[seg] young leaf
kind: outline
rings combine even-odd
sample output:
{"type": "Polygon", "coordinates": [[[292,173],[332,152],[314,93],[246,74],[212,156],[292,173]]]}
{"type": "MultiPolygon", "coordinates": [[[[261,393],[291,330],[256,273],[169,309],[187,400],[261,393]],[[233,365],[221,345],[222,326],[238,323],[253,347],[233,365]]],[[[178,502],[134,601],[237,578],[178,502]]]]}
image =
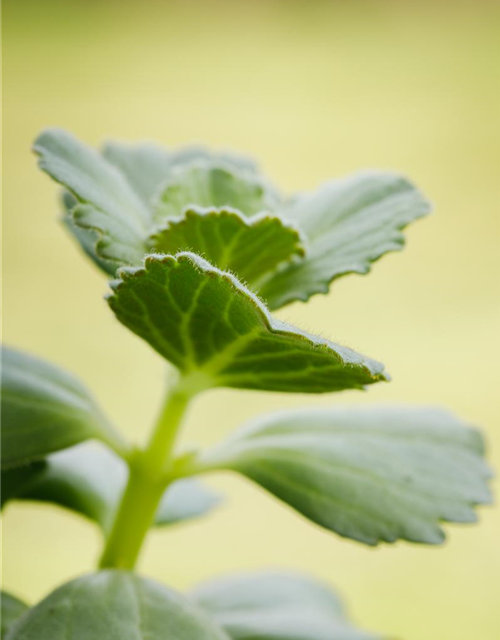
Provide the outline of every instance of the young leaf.
{"type": "Polygon", "coordinates": [[[3,640],[5,638],[7,633],[18,619],[30,608],[27,605],[17,598],[2,590],[1,595],[1,605],[0,636],[3,640]]]}
{"type": "MultiPolygon", "coordinates": [[[[50,502],[74,511],[98,523],[105,533],[109,531],[114,519],[120,498],[124,490],[127,479],[127,471],[125,463],[110,450],[96,443],[82,443],[75,447],[50,455],[46,460],[2,471],[2,503],[15,499],[50,502]]],[[[160,526],[167,525],[202,516],[219,504],[220,498],[194,479],[184,479],[176,482],[167,488],[158,508],[155,524],[160,526]]]]}
{"type": "Polygon", "coordinates": [[[471,522],[476,520],[473,506],[491,501],[487,483],[490,473],[483,459],[483,444],[480,434],[446,412],[429,408],[409,409],[403,408],[375,407],[367,408],[308,409],[275,414],[258,419],[217,448],[203,455],[196,467],[200,469],[231,469],[244,474],[318,524],[342,535],[370,545],[404,539],[415,542],[438,544],[445,538],[439,521],[471,522]]]}
{"type": "Polygon", "coordinates": [[[284,218],[297,225],[305,233],[308,249],[307,255],[303,260],[289,264],[279,272],[271,275],[259,292],[272,310],[296,300],[306,301],[315,293],[327,293],[331,282],[337,278],[350,273],[366,274],[370,269],[372,263],[388,252],[401,249],[405,243],[401,230],[414,220],[426,215],[431,207],[419,191],[407,180],[395,174],[380,172],[362,172],[346,178],[326,183],[316,191],[293,199],[289,205],[279,211],[284,218]]]}
{"type": "Polygon", "coordinates": [[[167,219],[180,216],[186,208],[195,205],[200,207],[223,208],[232,208],[249,217],[258,213],[276,210],[279,200],[277,193],[253,173],[240,171],[221,164],[215,164],[211,162],[202,162],[197,164],[178,167],[172,173],[159,197],[154,213],[154,218],[157,223],[161,223],[167,219]]]}
{"type": "Polygon", "coordinates": [[[267,273],[275,271],[280,264],[305,253],[300,233],[294,227],[287,225],[279,218],[261,214],[248,219],[236,210],[226,209],[202,209],[194,207],[185,211],[182,217],[172,220],[151,238],[151,247],[157,252],[174,255],[180,250],[189,250],[201,255],[222,270],[229,270],[237,274],[238,278],[256,289],[259,281],[267,273]]]}
{"type": "Polygon", "coordinates": [[[148,208],[152,205],[153,197],[157,195],[160,188],[170,176],[171,171],[176,167],[194,162],[209,161],[221,163],[227,166],[246,171],[255,172],[257,168],[255,163],[251,160],[242,156],[225,153],[214,153],[204,147],[189,146],[173,151],[165,149],[153,143],[147,143],[125,144],[112,141],[105,144],[101,154],[120,171],[148,208]]]}
{"type": "Polygon", "coordinates": [[[232,640],[373,640],[374,636],[356,629],[349,622],[338,598],[327,586],[300,574],[270,572],[266,573],[241,575],[215,580],[202,585],[195,589],[192,594],[196,602],[209,613],[216,623],[225,630],[232,640]]]}
{"type": "Polygon", "coordinates": [[[110,284],[115,292],[107,299],[118,319],[179,369],[186,378],[186,383],[201,388],[221,386],[291,392],[316,393],[356,388],[385,379],[383,365],[323,339],[312,336],[272,318],[263,304],[231,274],[219,270],[195,254],[181,253],[175,257],[152,255],[147,257],[143,268],[121,269],[119,279],[110,284]]]}
{"type": "Polygon", "coordinates": [[[86,230],[94,231],[99,238],[95,250],[98,257],[111,261],[119,265],[139,262],[145,252],[144,239],[150,229],[151,215],[142,202],[118,170],[93,149],[81,143],[71,135],[59,129],[48,129],[41,134],[34,143],[34,150],[39,156],[39,166],[55,180],[68,189],[78,202],[71,214],[76,225],[86,230]]]}
{"type": "Polygon", "coordinates": [[[69,640],[128,640],[228,640],[228,636],[199,608],[176,592],[152,581],[128,572],[118,571],[104,571],[79,578],[62,586],[24,614],[11,629],[4,640],[69,640]]]}
{"type": "Polygon", "coordinates": [[[2,442],[1,461],[2,467],[20,465],[45,456],[50,453],[66,448],[87,439],[94,438],[99,439],[116,449],[123,450],[124,446],[120,437],[112,428],[84,386],[72,375],[46,362],[7,347],[2,347],[2,369],[1,380],[2,402],[1,408],[2,430],[1,444],[2,442]]]}

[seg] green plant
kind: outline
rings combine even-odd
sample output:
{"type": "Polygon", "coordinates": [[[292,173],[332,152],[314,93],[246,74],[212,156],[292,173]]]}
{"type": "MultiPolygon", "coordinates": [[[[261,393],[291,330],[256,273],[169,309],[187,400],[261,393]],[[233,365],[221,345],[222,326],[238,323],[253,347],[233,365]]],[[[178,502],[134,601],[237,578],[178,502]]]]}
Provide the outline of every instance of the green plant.
{"type": "Polygon", "coordinates": [[[430,210],[427,201],[404,177],[373,171],[326,184],[314,193],[283,199],[248,159],[191,148],[171,153],[155,146],[108,144],[100,155],[60,130],[47,130],[34,143],[41,168],[64,187],[64,223],[93,261],[112,279],[108,303],[119,321],[151,345],[171,366],[165,402],[145,449],[127,443],[109,422],[82,384],[66,372],[21,352],[4,348],[2,380],[2,503],[19,498],[57,503],[92,519],[102,530],[105,542],[98,572],[65,584],[32,609],[7,594],[3,598],[3,631],[7,640],[161,640],[343,640],[375,637],[352,627],[333,592],[303,575],[270,573],[217,580],[184,597],[132,572],[148,529],[204,514],[219,501],[196,477],[212,471],[231,470],[249,478],[317,524],[343,536],[371,545],[399,539],[436,545],[444,540],[440,522],[474,522],[473,506],[490,501],[481,435],[448,413],[437,409],[396,407],[303,409],[262,416],[207,451],[178,452],[176,442],[186,409],[196,396],[218,386],[313,394],[355,389],[389,379],[380,363],[275,319],[268,310],[327,291],[333,279],[351,273],[367,273],[376,259],[403,246],[402,228],[430,210]]]}

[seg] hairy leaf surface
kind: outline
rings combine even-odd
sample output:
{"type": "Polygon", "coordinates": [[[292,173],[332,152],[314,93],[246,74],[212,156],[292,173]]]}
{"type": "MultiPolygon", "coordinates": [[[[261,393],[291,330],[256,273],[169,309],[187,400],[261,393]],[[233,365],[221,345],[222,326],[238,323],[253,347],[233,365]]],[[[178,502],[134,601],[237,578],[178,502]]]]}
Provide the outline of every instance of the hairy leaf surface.
{"type": "Polygon", "coordinates": [[[72,375],[46,362],[10,348],[2,347],[2,369],[1,380],[2,402],[1,408],[2,430],[1,438],[2,446],[1,459],[2,467],[22,464],[91,438],[97,438],[113,446],[121,447],[122,443],[120,438],[114,431],[93,400],[86,388],[72,375]]]}
{"type": "Polygon", "coordinates": [[[104,571],[79,578],[62,586],[24,614],[11,629],[4,640],[228,640],[228,636],[210,620],[202,610],[173,590],[129,572],[119,571],[104,571]]]}
{"type": "Polygon", "coordinates": [[[134,264],[140,261],[145,252],[144,240],[150,228],[151,214],[121,173],[95,150],[79,141],[70,134],[59,129],[48,129],[41,134],[34,143],[34,150],[39,156],[39,167],[70,191],[78,203],[71,214],[75,224],[83,229],[96,232],[98,238],[95,250],[98,257],[118,264],[134,264]]]}
{"type": "Polygon", "coordinates": [[[1,614],[0,635],[3,640],[5,638],[7,633],[13,625],[29,608],[27,605],[17,598],[2,590],[0,597],[1,597],[1,614]]]}
{"type": "Polygon", "coordinates": [[[158,200],[154,213],[155,222],[162,222],[166,219],[180,216],[186,208],[195,205],[200,207],[229,208],[236,209],[246,216],[251,216],[258,213],[272,211],[277,208],[279,199],[275,191],[253,172],[239,171],[223,164],[218,165],[211,162],[203,162],[177,168],[173,171],[158,200]]]}
{"type": "Polygon", "coordinates": [[[141,143],[129,144],[110,141],[104,145],[102,153],[104,157],[120,171],[148,208],[152,208],[152,201],[154,196],[158,195],[160,187],[168,180],[173,169],[183,165],[202,161],[219,163],[236,169],[255,172],[257,168],[255,163],[250,158],[230,153],[215,153],[203,146],[188,146],[171,151],[153,143],[141,143]]]}
{"type": "Polygon", "coordinates": [[[473,506],[491,501],[487,483],[490,473],[483,459],[483,443],[480,434],[446,412],[430,408],[373,407],[365,408],[308,409],[265,416],[255,421],[226,442],[201,457],[200,468],[232,469],[247,476],[318,524],[344,536],[372,545],[382,542],[395,542],[398,538],[429,544],[440,544],[445,537],[439,522],[472,522],[476,519],[473,506]]]}
{"type": "Polygon", "coordinates": [[[152,237],[152,247],[155,251],[173,255],[183,250],[188,250],[201,255],[222,270],[231,271],[255,290],[258,286],[259,281],[266,273],[273,272],[280,264],[305,253],[301,237],[297,229],[284,223],[281,219],[264,214],[257,215],[249,219],[235,210],[227,209],[206,209],[192,208],[185,211],[182,217],[169,222],[166,227],[152,237]]]}
{"type": "Polygon", "coordinates": [[[233,640],[371,640],[373,636],[354,628],[350,623],[337,596],[326,586],[308,577],[293,573],[267,572],[269,573],[244,574],[211,581],[196,588],[192,594],[197,603],[211,615],[217,624],[223,628],[233,640]]]}
{"type": "Polygon", "coordinates": [[[331,282],[337,278],[350,273],[368,273],[372,263],[388,252],[401,249],[404,244],[404,237],[401,230],[412,221],[429,213],[430,206],[419,191],[407,180],[398,175],[382,172],[362,172],[346,178],[328,182],[317,190],[293,199],[290,204],[280,210],[280,214],[303,231],[307,240],[308,252],[304,259],[287,265],[278,273],[271,276],[258,292],[272,310],[296,300],[306,301],[315,293],[327,293],[331,282]]]}
{"type": "MultiPolygon", "coordinates": [[[[74,511],[98,523],[104,532],[108,532],[114,520],[120,497],[124,490],[127,479],[127,471],[125,463],[111,451],[96,443],[84,443],[75,447],[53,454],[43,461],[38,461],[29,465],[7,469],[2,472],[2,505],[12,499],[51,502],[74,511]]],[[[192,479],[184,479],[176,482],[168,487],[160,503],[155,520],[156,526],[168,525],[204,515],[220,502],[220,498],[201,483],[192,479]]]]}
{"type": "Polygon", "coordinates": [[[316,393],[361,387],[384,379],[383,365],[328,341],[308,334],[272,318],[263,304],[231,274],[221,271],[194,254],[182,252],[176,256],[147,256],[144,268],[120,270],[118,280],[112,283],[113,292],[108,301],[119,320],[178,368],[192,384],[205,388],[221,386],[294,392],[316,393]]]}

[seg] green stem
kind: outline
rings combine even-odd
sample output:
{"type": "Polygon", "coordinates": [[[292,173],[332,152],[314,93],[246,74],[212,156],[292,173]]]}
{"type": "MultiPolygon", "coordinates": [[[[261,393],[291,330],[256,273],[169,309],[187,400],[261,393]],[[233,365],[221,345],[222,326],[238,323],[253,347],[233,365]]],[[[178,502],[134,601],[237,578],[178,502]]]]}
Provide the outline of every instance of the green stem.
{"type": "Polygon", "coordinates": [[[188,404],[193,394],[188,392],[180,384],[176,384],[169,392],[149,443],[144,450],[137,450],[129,457],[129,479],[103,552],[100,563],[100,568],[112,568],[133,569],[147,533],[153,522],[159,503],[169,481],[167,471],[172,458],[172,452],[179,429],[188,404]]]}

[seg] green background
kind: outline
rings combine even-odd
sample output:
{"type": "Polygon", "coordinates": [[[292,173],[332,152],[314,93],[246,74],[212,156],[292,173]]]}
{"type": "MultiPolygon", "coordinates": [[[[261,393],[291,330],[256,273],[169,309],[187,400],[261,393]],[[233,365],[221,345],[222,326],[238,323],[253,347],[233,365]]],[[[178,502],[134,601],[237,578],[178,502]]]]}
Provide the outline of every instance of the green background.
{"type": "MultiPolygon", "coordinates": [[[[149,348],[118,324],[102,299],[107,283],[78,252],[57,222],[56,187],[37,170],[29,146],[41,127],[61,125],[94,145],[106,138],[155,139],[169,146],[200,141],[256,155],[276,182],[288,191],[312,189],[325,179],[361,168],[392,168],[410,175],[435,203],[435,215],[411,227],[406,252],[385,257],[368,277],[350,276],[336,283],[329,296],[284,308],[278,316],[385,361],[394,381],[368,390],[318,398],[221,390],[200,399],[189,416],[184,441],[210,444],[255,413],[275,408],[338,403],[398,402],[442,404],[486,430],[492,463],[499,469],[499,304],[499,173],[500,165],[498,7],[486,2],[319,2],[309,1],[175,2],[3,0],[4,110],[3,340],[46,357],[81,375],[109,413],[133,439],[142,440],[158,407],[164,376],[162,362],[149,348]]],[[[221,475],[210,482],[230,496],[225,506],[203,522],[151,534],[140,564],[140,571],[182,589],[214,574],[270,566],[304,569],[339,587],[359,624],[408,640],[494,640],[500,631],[497,606],[499,585],[498,513],[492,508],[481,509],[479,526],[448,527],[449,538],[443,549],[404,544],[369,549],[322,531],[242,480],[221,475]]],[[[4,516],[3,585],[32,603],[61,582],[90,569],[99,554],[99,535],[90,524],[59,509],[44,506],[12,505],[4,516]]]]}

